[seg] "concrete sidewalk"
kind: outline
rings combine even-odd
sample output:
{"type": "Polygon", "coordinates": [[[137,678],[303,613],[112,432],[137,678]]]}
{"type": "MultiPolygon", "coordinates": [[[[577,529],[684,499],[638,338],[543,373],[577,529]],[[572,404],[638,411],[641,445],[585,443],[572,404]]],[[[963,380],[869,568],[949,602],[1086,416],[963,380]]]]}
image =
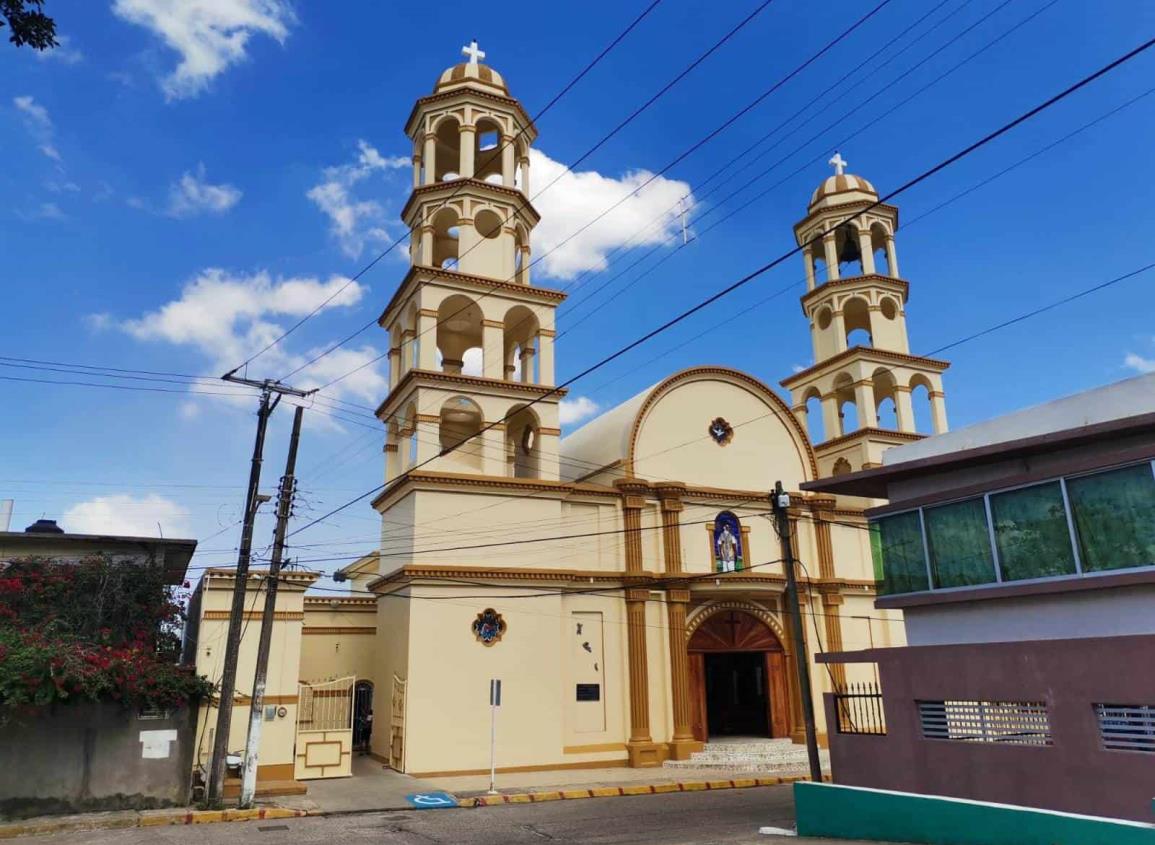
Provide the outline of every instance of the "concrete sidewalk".
{"type": "Polygon", "coordinates": [[[308,781],[308,794],[297,796],[278,796],[261,803],[303,810],[311,814],[349,813],[382,810],[413,809],[406,799],[409,794],[431,791],[442,788],[397,772],[368,756],[354,756],[352,763],[353,777],[315,780],[308,781]]]}

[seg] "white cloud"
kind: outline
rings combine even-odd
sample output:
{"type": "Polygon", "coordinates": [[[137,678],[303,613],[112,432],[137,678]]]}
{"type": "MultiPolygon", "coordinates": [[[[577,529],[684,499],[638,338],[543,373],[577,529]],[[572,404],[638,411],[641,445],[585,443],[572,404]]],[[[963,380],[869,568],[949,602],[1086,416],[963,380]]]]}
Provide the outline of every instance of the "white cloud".
{"type": "Polygon", "coordinates": [[[353,162],[323,169],[323,181],[311,188],[306,195],[329,218],[331,234],[337,239],[343,251],[352,258],[359,256],[367,243],[388,241],[388,235],[384,228],[385,211],[379,202],[354,196],[354,187],[375,173],[410,167],[410,160],[401,156],[385,157],[364,140],[358,140],[358,154],[353,162]]]}
{"type": "Polygon", "coordinates": [[[58,45],[54,48],[43,50],[36,50],[32,51],[39,61],[53,61],[68,65],[73,65],[83,61],[84,56],[81,50],[72,46],[70,36],[62,35],[57,38],[58,45]]]}
{"type": "MultiPolygon", "coordinates": [[[[209,373],[214,376],[231,369],[278,337],[295,319],[311,313],[321,302],[336,294],[325,310],[352,306],[358,304],[368,289],[355,282],[340,290],[349,280],[344,277],[275,279],[266,272],[244,275],[210,267],[186,283],[179,297],[135,319],[117,319],[107,314],[90,314],[87,321],[94,330],[118,329],[141,341],[164,342],[193,348],[206,358],[209,373]]],[[[355,369],[359,370],[324,393],[329,398],[352,397],[375,405],[388,393],[388,382],[382,371],[385,361],[375,361],[381,352],[368,344],[358,348],[343,347],[327,355],[291,378],[294,386],[304,389],[316,388],[355,369]]],[[[257,362],[261,372],[280,376],[297,369],[329,347],[326,343],[299,353],[288,351],[288,340],[270,348],[257,362]]],[[[189,419],[197,412],[191,407],[180,408],[181,417],[189,419]]],[[[320,403],[314,409],[322,415],[328,411],[320,403]]]]}
{"type": "Polygon", "coordinates": [[[562,174],[565,167],[538,150],[531,150],[532,185],[538,191],[549,185],[533,202],[543,218],[533,233],[533,248],[535,256],[545,256],[539,266],[546,276],[567,280],[584,271],[605,269],[608,252],[629,242],[632,247],[650,246],[670,239],[681,231],[679,201],[686,197],[686,210],[692,209],[694,201],[688,183],[659,177],[645,187],[641,187],[653,174],[644,170],[630,171],[617,179],[592,171],[562,174]],[[559,245],[595,217],[625,197],[622,204],[564,244],[559,245]]]}
{"type": "Polygon", "coordinates": [[[559,403],[559,421],[561,425],[571,425],[585,420],[593,416],[599,411],[600,407],[597,403],[585,396],[562,399],[559,403]]]}
{"type": "Polygon", "coordinates": [[[21,115],[27,130],[36,142],[41,153],[59,164],[62,160],[60,154],[55,145],[55,132],[53,123],[45,107],[35,102],[33,96],[15,96],[13,103],[21,115]]]}
{"type": "Polygon", "coordinates": [[[1124,366],[1141,374],[1155,373],[1155,359],[1148,359],[1134,353],[1128,353],[1125,357],[1124,362],[1124,366]]]}
{"type": "Polygon", "coordinates": [[[242,192],[231,184],[223,184],[214,185],[207,182],[204,165],[199,164],[195,174],[187,171],[170,188],[169,201],[167,211],[168,216],[181,218],[193,216],[204,213],[215,214],[222,214],[232,208],[242,198],[242,192]]]}
{"type": "Polygon", "coordinates": [[[41,202],[37,207],[30,211],[16,211],[17,216],[26,221],[40,221],[44,220],[59,221],[63,221],[69,219],[63,211],[55,202],[41,202]]]}
{"type": "Polygon", "coordinates": [[[283,44],[295,17],[287,0],[114,0],[113,12],[126,21],[147,28],[180,55],[180,62],[174,70],[159,82],[168,100],[193,97],[203,92],[214,78],[233,65],[247,58],[248,43],[253,36],[265,35],[283,44]]]}
{"type": "Polygon", "coordinates": [[[191,532],[188,511],[177,503],[155,494],[137,497],[125,494],[116,494],[108,496],[101,496],[76,504],[64,512],[61,520],[63,529],[71,533],[156,537],[161,530],[167,538],[187,538],[191,532]]]}

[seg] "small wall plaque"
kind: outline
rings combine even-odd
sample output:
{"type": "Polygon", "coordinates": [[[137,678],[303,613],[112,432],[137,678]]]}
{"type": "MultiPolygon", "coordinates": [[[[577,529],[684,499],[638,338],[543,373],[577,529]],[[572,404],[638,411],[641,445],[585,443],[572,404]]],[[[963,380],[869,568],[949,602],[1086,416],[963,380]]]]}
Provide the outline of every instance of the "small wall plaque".
{"type": "Polygon", "coordinates": [[[576,701],[581,702],[593,702],[600,701],[600,684],[594,683],[578,683],[576,686],[576,701]]]}

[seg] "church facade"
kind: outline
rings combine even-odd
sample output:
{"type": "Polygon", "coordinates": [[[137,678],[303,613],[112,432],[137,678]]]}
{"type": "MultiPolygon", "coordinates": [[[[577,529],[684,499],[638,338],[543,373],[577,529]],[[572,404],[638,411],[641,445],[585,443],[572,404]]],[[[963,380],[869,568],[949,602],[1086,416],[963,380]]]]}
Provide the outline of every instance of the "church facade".
{"type": "Polygon", "coordinates": [[[418,99],[405,126],[413,145],[413,191],[401,214],[412,233],[409,270],[378,321],[389,337],[390,391],[376,411],[385,426],[385,488],[372,504],[381,517],[381,546],[344,569],[353,596],[304,598],[300,680],[308,682],[353,673],[373,686],[372,754],[397,769],[419,776],[488,772],[490,750],[489,681],[503,681],[496,742],[498,771],[659,764],[686,759],[713,737],[758,736],[803,739],[803,717],[795,653],[808,657],[820,734],[825,732],[820,696],[860,668],[814,663],[816,652],[903,644],[899,614],[874,610],[875,578],[862,500],[797,492],[806,480],[876,465],[884,448],[917,438],[911,392],[926,390],[936,431],[946,426],[941,378],[945,363],[911,356],[906,341],[907,282],[899,278],[894,238],[899,216],[865,180],[837,170],[814,194],[794,234],[803,251],[809,284],[801,306],[811,326],[816,364],[784,380],[790,403],[756,377],[709,364],[674,373],[562,439],[554,360],[555,314],[565,295],[533,280],[530,150],[537,130],[498,72],[480,63],[475,49],[468,61],[444,71],[431,95],[418,99]],[[778,479],[792,495],[791,516],[802,603],[804,642],[793,641],[778,539],[768,496],[778,479]]]}

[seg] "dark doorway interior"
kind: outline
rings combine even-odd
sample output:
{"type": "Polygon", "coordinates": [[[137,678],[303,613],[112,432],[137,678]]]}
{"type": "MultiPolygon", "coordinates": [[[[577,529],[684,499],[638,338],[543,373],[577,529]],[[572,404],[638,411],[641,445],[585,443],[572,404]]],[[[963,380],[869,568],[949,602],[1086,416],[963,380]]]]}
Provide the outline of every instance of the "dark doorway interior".
{"type": "Polygon", "coordinates": [[[709,736],[770,736],[767,684],[764,654],[760,652],[722,652],[704,654],[706,705],[709,736]]]}

